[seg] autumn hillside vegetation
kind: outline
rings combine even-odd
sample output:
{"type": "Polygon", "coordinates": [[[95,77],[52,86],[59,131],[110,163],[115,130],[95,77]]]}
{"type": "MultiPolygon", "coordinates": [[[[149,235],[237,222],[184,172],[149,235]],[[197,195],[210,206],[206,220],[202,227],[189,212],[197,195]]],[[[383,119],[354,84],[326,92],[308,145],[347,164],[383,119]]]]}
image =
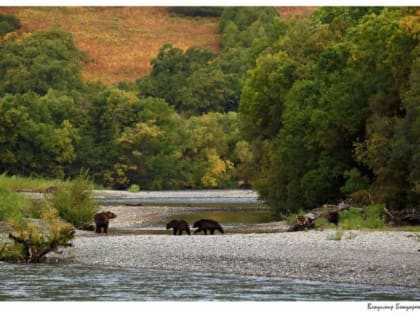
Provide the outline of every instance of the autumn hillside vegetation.
{"type": "Polygon", "coordinates": [[[121,81],[131,81],[148,74],[151,69],[150,61],[155,57],[159,49],[163,44],[170,43],[185,50],[192,46],[207,47],[217,52],[219,44],[216,18],[202,17],[198,19],[168,13],[168,8],[160,7],[44,7],[16,8],[0,7],[0,13],[14,15],[21,21],[22,27],[19,32],[24,33],[31,33],[52,28],[58,28],[73,35],[74,40],[79,49],[86,52],[86,63],[82,69],[82,77],[88,81],[99,81],[106,84],[115,83],[121,81]]]}

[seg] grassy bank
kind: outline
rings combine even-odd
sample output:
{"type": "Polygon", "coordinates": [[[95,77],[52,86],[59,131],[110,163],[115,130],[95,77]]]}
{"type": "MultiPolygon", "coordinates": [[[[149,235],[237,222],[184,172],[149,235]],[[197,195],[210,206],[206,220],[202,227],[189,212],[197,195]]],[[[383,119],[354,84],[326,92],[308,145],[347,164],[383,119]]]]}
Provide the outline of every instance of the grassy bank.
{"type": "Polygon", "coordinates": [[[58,180],[50,179],[36,178],[16,176],[9,176],[6,174],[0,174],[0,189],[10,192],[15,192],[21,190],[25,190],[40,191],[38,192],[46,191],[50,187],[55,187],[59,185],[63,185],[65,182],[58,180]]]}
{"type": "Polygon", "coordinates": [[[83,173],[71,181],[48,180],[8,176],[4,174],[0,176],[0,220],[5,222],[5,227],[8,237],[0,243],[0,260],[18,262],[35,263],[44,261],[47,254],[51,252],[58,252],[60,247],[72,246],[70,242],[75,234],[73,227],[82,228],[91,223],[98,206],[92,195],[93,186],[89,179],[83,173]],[[18,191],[40,192],[44,193],[43,198],[33,198],[18,191]]]}
{"type": "MultiPolygon", "coordinates": [[[[328,222],[327,217],[328,208],[326,209],[322,216],[315,220],[315,229],[321,230],[328,229],[338,229],[337,239],[342,230],[364,230],[387,231],[405,231],[420,232],[420,226],[391,226],[385,221],[384,204],[375,204],[364,207],[351,207],[347,210],[341,211],[339,213],[339,221],[338,225],[328,222]]],[[[297,214],[289,215],[285,220],[291,225],[295,223],[297,215],[302,216],[307,213],[302,210],[297,214]]]]}
{"type": "Polygon", "coordinates": [[[42,215],[45,209],[52,207],[57,209],[59,216],[66,221],[78,228],[85,227],[91,223],[97,210],[98,206],[92,195],[93,185],[86,174],[82,174],[72,180],[65,181],[39,178],[29,178],[17,176],[8,176],[3,173],[0,177],[0,220],[5,221],[18,217],[21,218],[32,218],[39,219],[42,215]],[[44,197],[39,199],[34,199],[18,192],[33,192],[44,193],[44,197]]]}

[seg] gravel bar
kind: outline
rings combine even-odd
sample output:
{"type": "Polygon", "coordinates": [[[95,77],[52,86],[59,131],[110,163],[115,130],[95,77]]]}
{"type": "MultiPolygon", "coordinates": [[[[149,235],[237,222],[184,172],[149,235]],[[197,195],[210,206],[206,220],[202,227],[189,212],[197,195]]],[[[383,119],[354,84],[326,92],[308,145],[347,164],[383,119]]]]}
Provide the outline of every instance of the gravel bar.
{"type": "Polygon", "coordinates": [[[142,268],[156,270],[203,272],[211,272],[312,280],[329,282],[414,287],[420,287],[420,249],[419,234],[410,232],[388,232],[346,231],[340,240],[332,240],[335,230],[286,233],[204,235],[179,236],[167,235],[126,235],[120,236],[106,235],[78,235],[73,242],[74,247],[67,249],[61,257],[84,264],[142,268]]]}

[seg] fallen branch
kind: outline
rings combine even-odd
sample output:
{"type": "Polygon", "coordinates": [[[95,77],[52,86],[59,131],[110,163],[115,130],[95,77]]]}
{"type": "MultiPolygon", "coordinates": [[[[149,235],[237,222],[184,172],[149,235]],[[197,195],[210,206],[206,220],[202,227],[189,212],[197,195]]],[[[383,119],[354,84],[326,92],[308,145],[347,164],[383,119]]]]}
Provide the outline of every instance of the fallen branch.
{"type": "Polygon", "coordinates": [[[301,231],[315,228],[315,220],[321,218],[325,218],[329,222],[338,225],[339,221],[339,212],[349,210],[350,206],[347,202],[343,201],[336,205],[334,204],[325,204],[321,207],[313,209],[309,212],[302,216],[296,216],[296,223],[291,226],[288,230],[290,232],[297,231],[301,231]]]}
{"type": "Polygon", "coordinates": [[[385,207],[384,208],[385,213],[391,218],[392,221],[394,218],[394,217],[389,210],[385,207]]]}
{"type": "Polygon", "coordinates": [[[420,225],[420,214],[418,210],[416,209],[405,209],[392,211],[384,207],[384,211],[386,215],[386,220],[389,224],[394,225],[420,225]]]}

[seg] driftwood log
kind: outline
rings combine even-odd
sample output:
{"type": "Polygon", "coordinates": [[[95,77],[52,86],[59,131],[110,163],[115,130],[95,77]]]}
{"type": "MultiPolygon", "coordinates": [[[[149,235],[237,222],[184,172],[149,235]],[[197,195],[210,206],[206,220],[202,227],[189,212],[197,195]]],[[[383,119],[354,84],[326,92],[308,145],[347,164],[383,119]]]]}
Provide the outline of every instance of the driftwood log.
{"type": "Polygon", "coordinates": [[[17,192],[30,193],[36,193],[51,194],[55,194],[57,191],[57,187],[55,186],[50,186],[44,189],[18,189],[14,190],[17,192]]]}
{"type": "Polygon", "coordinates": [[[350,206],[347,202],[342,202],[337,205],[326,204],[319,208],[316,208],[309,212],[304,215],[300,215],[296,217],[296,221],[288,230],[288,232],[302,231],[304,230],[313,229],[315,226],[315,220],[319,218],[324,217],[331,223],[338,225],[339,221],[339,212],[350,209],[350,206]]]}
{"type": "Polygon", "coordinates": [[[385,215],[385,220],[388,224],[396,226],[405,225],[420,225],[420,211],[414,208],[415,209],[406,209],[395,211],[397,210],[390,210],[385,207],[384,209],[385,215]]]}

